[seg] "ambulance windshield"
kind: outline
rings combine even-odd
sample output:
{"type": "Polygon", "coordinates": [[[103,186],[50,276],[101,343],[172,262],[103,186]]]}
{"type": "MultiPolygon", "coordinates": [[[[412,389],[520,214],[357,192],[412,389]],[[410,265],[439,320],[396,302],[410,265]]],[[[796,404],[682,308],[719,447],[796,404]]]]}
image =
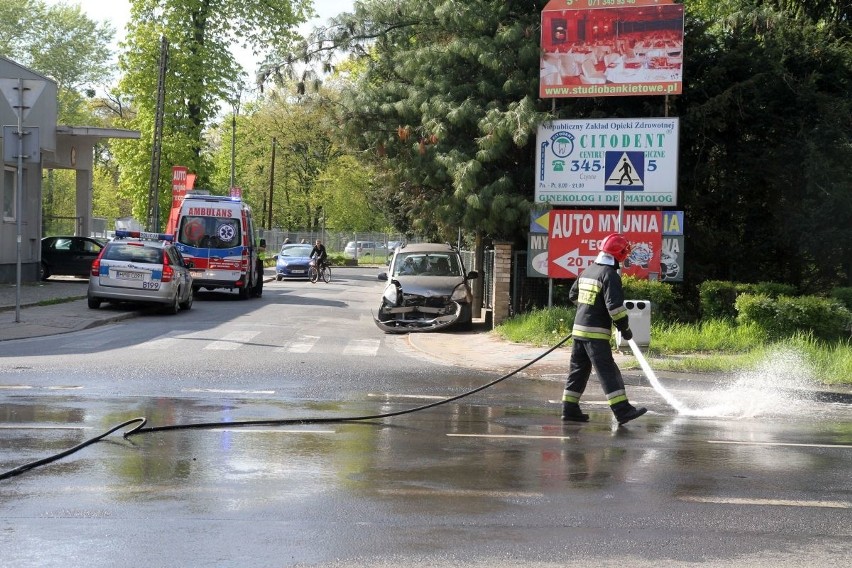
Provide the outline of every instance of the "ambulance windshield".
{"type": "Polygon", "coordinates": [[[178,242],[188,246],[199,248],[226,249],[239,246],[240,242],[240,223],[239,219],[199,216],[183,216],[178,232],[178,242]]]}

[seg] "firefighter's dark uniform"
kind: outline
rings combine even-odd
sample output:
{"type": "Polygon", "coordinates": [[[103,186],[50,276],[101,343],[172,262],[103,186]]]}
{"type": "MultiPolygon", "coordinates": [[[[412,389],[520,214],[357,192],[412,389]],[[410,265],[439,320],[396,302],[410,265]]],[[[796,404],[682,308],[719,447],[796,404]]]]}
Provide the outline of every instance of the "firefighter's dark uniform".
{"type": "Polygon", "coordinates": [[[613,324],[622,334],[629,329],[629,321],[624,302],[621,278],[617,271],[618,265],[613,256],[601,253],[593,264],[583,271],[573,285],[569,294],[570,300],[578,306],[572,332],[573,342],[569,373],[563,395],[563,412],[574,413],[574,417],[562,418],[583,421],[589,418],[580,412],[577,404],[586,387],[593,367],[597,373],[611,409],[619,420],[636,411],[628,401],[622,376],[613,358],[610,343],[613,324]]]}

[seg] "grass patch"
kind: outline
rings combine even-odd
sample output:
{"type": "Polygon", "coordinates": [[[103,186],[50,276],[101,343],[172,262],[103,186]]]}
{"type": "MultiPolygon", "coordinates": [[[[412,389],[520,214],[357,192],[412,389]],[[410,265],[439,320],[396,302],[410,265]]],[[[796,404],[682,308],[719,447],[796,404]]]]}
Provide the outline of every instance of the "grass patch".
{"type": "MultiPolygon", "coordinates": [[[[825,385],[852,385],[852,344],[848,341],[828,343],[815,339],[810,334],[800,333],[780,341],[770,342],[763,330],[753,324],[738,324],[731,319],[719,318],[692,324],[674,323],[652,323],[651,344],[645,354],[653,368],[675,372],[718,372],[727,373],[754,367],[780,349],[790,350],[801,353],[815,374],[825,385]]],[[[495,328],[494,333],[505,340],[541,347],[553,345],[570,333],[575,313],[573,308],[557,307],[533,310],[510,319],[495,328]]],[[[638,362],[633,361],[627,368],[639,368],[638,362]]]]}

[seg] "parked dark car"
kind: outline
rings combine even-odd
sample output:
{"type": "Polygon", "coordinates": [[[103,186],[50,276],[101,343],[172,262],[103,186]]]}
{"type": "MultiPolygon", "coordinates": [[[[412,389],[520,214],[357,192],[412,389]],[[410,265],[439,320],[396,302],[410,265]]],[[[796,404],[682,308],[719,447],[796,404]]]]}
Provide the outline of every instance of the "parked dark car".
{"type": "Polygon", "coordinates": [[[43,281],[54,275],[89,277],[92,262],[98,257],[105,243],[93,238],[77,236],[52,236],[41,239],[41,252],[40,277],[43,281]]]}
{"type": "Polygon", "coordinates": [[[470,281],[478,277],[477,271],[466,272],[458,250],[447,244],[425,243],[399,246],[393,256],[387,271],[379,274],[377,279],[389,282],[383,294],[378,313],[374,320],[378,327],[388,333],[400,333],[434,331],[449,328],[470,329],[472,322],[472,297],[470,281]]]}

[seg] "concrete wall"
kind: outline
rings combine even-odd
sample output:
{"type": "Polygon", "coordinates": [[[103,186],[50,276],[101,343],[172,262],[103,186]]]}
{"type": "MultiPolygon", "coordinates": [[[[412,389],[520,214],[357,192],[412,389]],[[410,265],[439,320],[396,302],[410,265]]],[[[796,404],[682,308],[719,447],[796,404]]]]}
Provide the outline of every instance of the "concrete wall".
{"type": "MultiPolygon", "coordinates": [[[[3,180],[4,210],[0,223],[0,282],[16,282],[17,268],[18,253],[17,240],[19,229],[21,238],[20,253],[22,281],[35,281],[38,277],[38,264],[40,257],[41,222],[41,188],[42,166],[40,160],[36,163],[25,162],[23,166],[22,187],[22,214],[19,225],[16,215],[16,207],[9,207],[10,191],[17,197],[17,186],[18,164],[14,161],[4,162],[3,180]]],[[[17,108],[20,104],[18,97],[18,79],[24,79],[26,107],[28,97],[41,90],[28,109],[24,109],[26,115],[23,121],[24,131],[29,127],[38,127],[39,147],[44,150],[56,151],[57,87],[55,82],[0,56],[0,125],[17,127],[18,121],[17,108]]],[[[0,151],[8,144],[18,145],[17,135],[6,141],[0,131],[0,151]]]]}

